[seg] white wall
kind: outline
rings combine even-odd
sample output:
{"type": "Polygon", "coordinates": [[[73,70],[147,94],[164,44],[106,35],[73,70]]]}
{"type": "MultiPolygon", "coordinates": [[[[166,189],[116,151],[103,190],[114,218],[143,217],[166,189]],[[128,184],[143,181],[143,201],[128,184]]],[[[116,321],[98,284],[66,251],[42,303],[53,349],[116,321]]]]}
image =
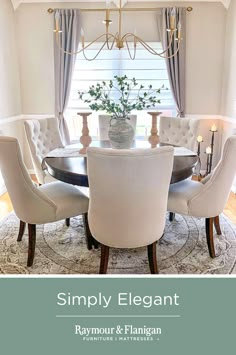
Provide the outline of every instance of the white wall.
{"type": "Polygon", "coordinates": [[[187,17],[187,36],[186,51],[187,55],[186,60],[186,113],[197,114],[211,114],[216,115],[220,113],[221,91],[222,84],[223,62],[226,11],[222,4],[216,3],[193,3],[193,11],[187,17]]]}
{"type": "MultiPolygon", "coordinates": [[[[230,122],[223,122],[222,131],[222,145],[227,138],[227,137],[233,133],[236,134],[236,1],[232,0],[229,8],[227,13],[226,24],[225,49],[224,68],[222,96],[222,101],[221,110],[222,114],[227,118],[225,119],[230,119],[230,122]]],[[[233,189],[236,194],[236,177],[235,179],[233,189]]]]}
{"type": "Polygon", "coordinates": [[[17,115],[21,113],[20,85],[19,77],[18,64],[18,57],[16,45],[15,26],[15,22],[14,18],[15,16],[11,1],[12,0],[1,0],[0,21],[0,120],[7,117],[17,115]]]}
{"type": "Polygon", "coordinates": [[[221,110],[223,115],[230,117],[236,118],[236,1],[232,0],[229,8],[227,14],[226,32],[225,41],[225,53],[223,82],[222,99],[222,105],[221,110]]]}
{"type": "MultiPolygon", "coordinates": [[[[18,62],[18,57],[16,45],[15,26],[15,14],[12,5],[11,0],[1,0],[0,19],[0,126],[1,134],[8,134],[12,136],[18,136],[22,143],[22,129],[16,124],[9,124],[6,118],[18,115],[21,113],[21,107],[20,86],[18,62]]],[[[0,177],[0,192],[3,192],[3,185],[0,177]]]]}
{"type": "MultiPolygon", "coordinates": [[[[223,54],[224,44],[226,11],[221,3],[193,3],[193,12],[187,14],[187,30],[186,86],[186,112],[193,114],[219,114],[221,97],[223,54]]],[[[58,3],[48,3],[44,4],[21,4],[16,12],[17,18],[17,29],[20,64],[22,99],[22,109],[24,114],[41,114],[54,112],[54,90],[52,24],[52,16],[47,13],[48,7],[93,7],[104,6],[104,3],[68,3],[64,4],[58,3]]],[[[148,12],[134,14],[136,18],[132,20],[132,28],[124,29],[134,31],[133,26],[137,27],[137,33],[146,40],[154,40],[157,36],[155,13],[148,12]]],[[[105,32],[102,24],[103,14],[83,13],[83,25],[87,39],[91,40],[100,33],[105,32]]],[[[156,6],[152,3],[144,2],[144,3],[132,4],[129,6],[156,6]]],[[[172,3],[159,2],[158,6],[171,6],[172,3]]],[[[177,2],[177,6],[187,6],[186,2],[181,3],[177,2]]],[[[115,22],[111,26],[116,29],[115,22]]]]}

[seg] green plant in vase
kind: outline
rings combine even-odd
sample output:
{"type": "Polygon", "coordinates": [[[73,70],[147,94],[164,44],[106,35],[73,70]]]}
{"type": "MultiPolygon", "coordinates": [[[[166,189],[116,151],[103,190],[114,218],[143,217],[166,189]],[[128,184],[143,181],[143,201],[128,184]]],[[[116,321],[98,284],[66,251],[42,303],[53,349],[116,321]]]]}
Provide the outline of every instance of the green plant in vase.
{"type": "Polygon", "coordinates": [[[161,89],[154,89],[150,84],[146,90],[142,84],[140,85],[135,78],[130,79],[125,75],[123,76],[114,76],[114,79],[107,82],[98,83],[90,87],[87,93],[79,92],[79,98],[89,105],[90,108],[95,111],[104,111],[111,116],[110,126],[108,134],[112,145],[115,148],[130,148],[135,134],[133,127],[128,122],[130,113],[135,110],[139,111],[146,109],[154,108],[158,104],[160,104],[160,100],[158,97],[160,93],[161,89]],[[115,123],[111,122],[116,119],[115,123]]]}

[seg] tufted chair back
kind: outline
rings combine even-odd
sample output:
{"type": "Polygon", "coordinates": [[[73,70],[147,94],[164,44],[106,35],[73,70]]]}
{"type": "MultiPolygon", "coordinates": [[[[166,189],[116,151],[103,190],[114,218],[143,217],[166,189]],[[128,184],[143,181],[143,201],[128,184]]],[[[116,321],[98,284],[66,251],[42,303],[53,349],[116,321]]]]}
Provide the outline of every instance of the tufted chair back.
{"type": "Polygon", "coordinates": [[[218,216],[223,210],[227,202],[234,179],[236,171],[236,135],[235,135],[228,138],[224,146],[223,153],[221,159],[208,180],[208,181],[203,184],[201,191],[192,197],[188,204],[190,210],[192,215],[202,217],[200,216],[207,217],[218,216]]]}
{"type": "Polygon", "coordinates": [[[99,242],[110,247],[125,248],[129,248],[145,246],[155,242],[162,236],[165,224],[165,219],[167,207],[167,199],[170,181],[173,165],[173,147],[163,147],[152,149],[131,149],[125,150],[94,148],[88,148],[87,152],[88,166],[88,172],[90,191],[89,216],[89,225],[92,233],[99,242]]]}
{"type": "Polygon", "coordinates": [[[54,149],[63,147],[63,145],[59,130],[58,121],[56,118],[52,117],[51,118],[35,120],[28,120],[24,121],[24,125],[27,139],[29,146],[34,167],[37,178],[40,184],[44,184],[46,175],[41,166],[43,158],[47,155],[48,152],[54,149]]]}
{"type": "MultiPolygon", "coordinates": [[[[108,134],[108,130],[109,130],[111,116],[109,115],[99,115],[99,136],[100,140],[104,141],[105,140],[109,140],[108,134]]],[[[136,130],[137,115],[129,115],[130,120],[129,122],[132,126],[134,129],[135,132],[136,130]]]]}
{"type": "Polygon", "coordinates": [[[198,129],[200,121],[196,119],[189,118],[167,117],[161,116],[160,119],[159,134],[161,143],[166,143],[175,145],[185,147],[193,151],[196,151],[198,129]]]}
{"type": "Polygon", "coordinates": [[[16,214],[20,220],[30,223],[35,220],[40,220],[40,217],[48,214],[56,215],[56,205],[44,194],[37,188],[35,186],[29,176],[23,161],[19,144],[16,138],[10,137],[2,137],[0,139],[0,167],[5,183],[7,190],[9,194],[16,214]]]}

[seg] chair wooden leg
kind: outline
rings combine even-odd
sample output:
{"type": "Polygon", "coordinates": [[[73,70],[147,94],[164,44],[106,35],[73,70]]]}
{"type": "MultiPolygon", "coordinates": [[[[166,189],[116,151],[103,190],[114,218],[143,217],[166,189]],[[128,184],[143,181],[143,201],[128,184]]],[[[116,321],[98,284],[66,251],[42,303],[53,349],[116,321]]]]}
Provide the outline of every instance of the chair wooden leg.
{"type": "Polygon", "coordinates": [[[148,252],[148,257],[150,270],[151,274],[156,274],[160,273],[158,271],[157,261],[156,252],[156,242],[155,242],[152,244],[147,246],[148,252]]]}
{"type": "Polygon", "coordinates": [[[107,272],[109,256],[109,247],[102,244],[101,245],[101,254],[100,267],[99,274],[106,274],[107,272]]]}
{"type": "Polygon", "coordinates": [[[214,226],[217,233],[217,235],[221,235],[222,234],[220,225],[219,216],[215,216],[217,217],[214,217],[214,226]]]}
{"type": "Polygon", "coordinates": [[[26,223],[22,221],[20,221],[20,225],[19,230],[17,241],[22,241],[22,238],[24,234],[26,226],[26,223]]]}
{"type": "Polygon", "coordinates": [[[96,240],[92,235],[89,227],[88,220],[88,215],[86,212],[83,216],[83,220],[85,231],[86,241],[88,250],[91,250],[94,245],[95,250],[96,249],[98,248],[99,244],[96,240]]]}
{"type": "Polygon", "coordinates": [[[28,257],[27,266],[29,267],[33,265],[34,256],[35,252],[36,238],[36,225],[34,224],[28,224],[29,241],[28,252],[28,257]]]}
{"type": "Polygon", "coordinates": [[[215,253],[214,243],[213,236],[213,222],[214,218],[206,218],[205,222],[206,234],[207,241],[209,253],[212,258],[214,258],[216,256],[215,253]]]}
{"type": "Polygon", "coordinates": [[[175,213],[171,212],[169,212],[169,221],[172,222],[174,221],[175,217],[175,213]]]}
{"type": "Polygon", "coordinates": [[[67,227],[71,226],[70,225],[70,218],[66,218],[65,222],[67,227]]]}

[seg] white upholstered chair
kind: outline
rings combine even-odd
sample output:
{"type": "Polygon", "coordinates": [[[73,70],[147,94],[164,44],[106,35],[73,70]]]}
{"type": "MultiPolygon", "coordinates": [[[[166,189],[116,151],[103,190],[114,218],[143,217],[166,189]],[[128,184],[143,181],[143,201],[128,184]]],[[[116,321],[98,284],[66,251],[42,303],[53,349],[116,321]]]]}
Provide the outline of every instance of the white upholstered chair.
{"type": "Polygon", "coordinates": [[[228,199],[231,188],[236,171],[236,136],[230,136],[227,140],[224,147],[222,158],[210,176],[201,182],[198,182],[190,180],[185,180],[170,186],[168,201],[168,211],[195,217],[202,217],[206,219],[206,235],[210,256],[215,258],[215,253],[213,235],[213,223],[215,226],[217,234],[221,234],[219,219],[219,215],[223,210],[228,199]]]}
{"type": "Polygon", "coordinates": [[[88,217],[90,230],[94,238],[101,243],[101,253],[100,274],[106,273],[108,265],[109,251],[109,247],[122,248],[132,248],[148,246],[148,252],[149,264],[151,273],[158,273],[156,257],[156,242],[163,234],[165,223],[165,219],[167,208],[167,198],[173,164],[173,147],[163,147],[154,149],[134,149],[124,150],[93,148],[88,148],[87,152],[88,166],[88,172],[90,191],[90,199],[88,217]]]}
{"type": "MultiPolygon", "coordinates": [[[[109,130],[111,116],[109,115],[100,115],[98,116],[99,122],[99,136],[100,140],[104,141],[105,140],[109,140],[108,134],[108,130],[109,130]]],[[[137,116],[135,115],[129,115],[130,120],[129,122],[134,129],[135,132],[136,130],[137,116]]]]}
{"type": "Polygon", "coordinates": [[[159,132],[160,142],[163,143],[167,143],[173,145],[185,147],[195,152],[197,145],[197,137],[199,124],[200,120],[188,118],[168,117],[162,116],[160,118],[159,132]]]}
{"type": "Polygon", "coordinates": [[[27,139],[30,150],[32,160],[37,179],[41,185],[45,183],[55,181],[52,177],[42,170],[42,166],[41,166],[43,159],[49,151],[59,148],[63,147],[63,144],[59,130],[58,120],[53,117],[49,118],[36,120],[25,120],[24,125],[27,139]]]}
{"type": "Polygon", "coordinates": [[[28,257],[27,266],[32,266],[34,257],[36,238],[36,224],[43,224],[48,223],[82,214],[86,214],[88,210],[88,198],[75,187],[71,185],[60,182],[54,182],[37,187],[33,183],[23,162],[20,147],[18,142],[15,138],[9,137],[0,137],[0,166],[7,190],[10,196],[16,215],[21,221],[21,228],[17,239],[21,242],[25,227],[28,223],[29,238],[28,257]]]}

